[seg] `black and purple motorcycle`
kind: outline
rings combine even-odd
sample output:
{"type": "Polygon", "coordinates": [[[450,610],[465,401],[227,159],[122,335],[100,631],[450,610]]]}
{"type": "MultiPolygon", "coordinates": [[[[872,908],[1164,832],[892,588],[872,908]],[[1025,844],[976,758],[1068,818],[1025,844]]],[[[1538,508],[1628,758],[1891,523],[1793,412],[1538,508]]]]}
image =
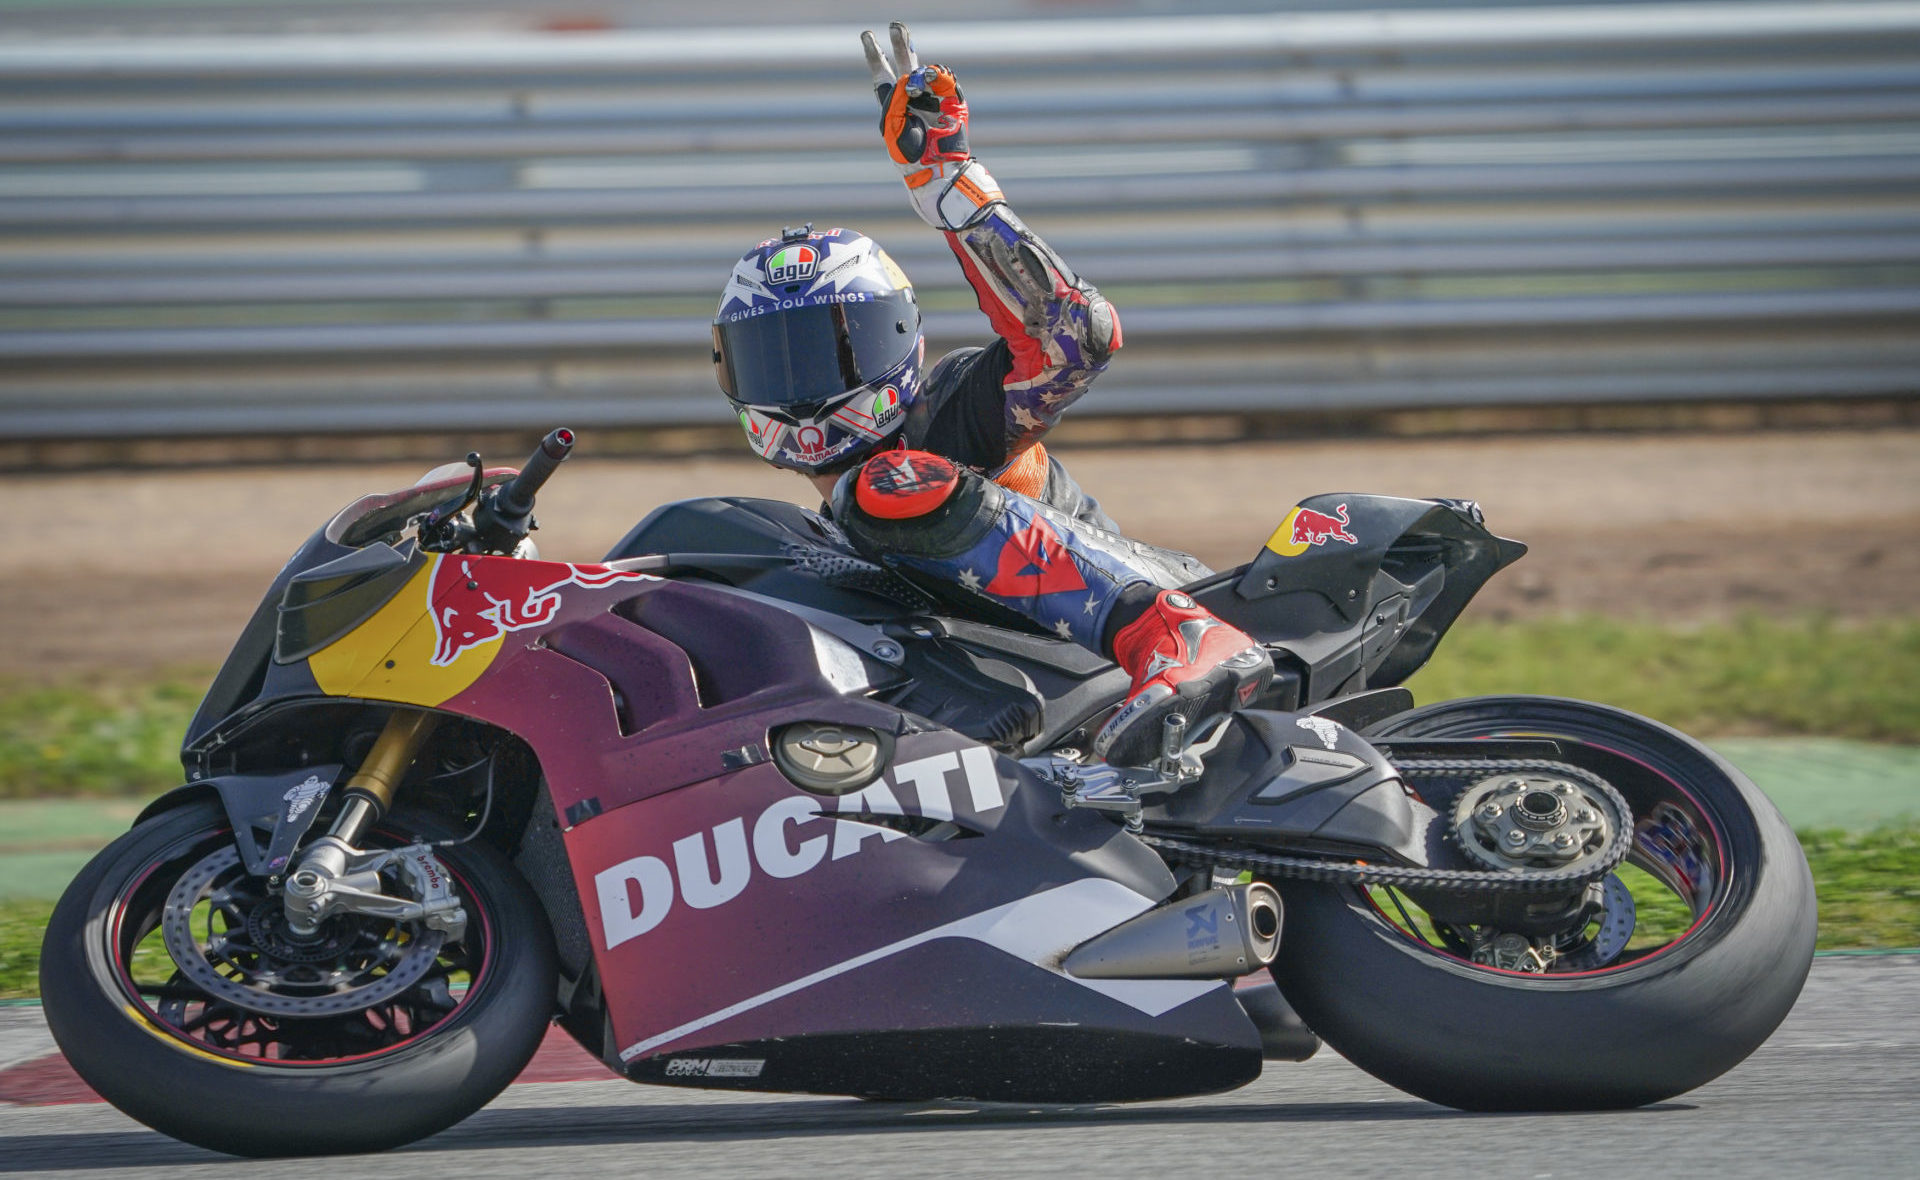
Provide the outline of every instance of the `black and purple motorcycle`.
{"type": "Polygon", "coordinates": [[[273,1155],[368,1151],[421,1138],[469,1116],[517,1076],[555,1018],[587,1050],[635,1082],[889,1098],[1092,1104],[1229,1090],[1324,1041],[1383,1081],[1435,1102],[1475,1111],[1614,1108],[1656,1102],[1733,1068],[1772,1033],[1798,996],[1814,949],[1814,892],[1801,850],[1775,808],[1736,770],[1684,734],[1615,708],[1547,697],[1482,697],[1417,708],[1402,687],[1485,580],[1523,554],[1466,501],[1322,495],[1295,507],[1253,562],[1187,587],[1207,607],[1269,646],[1279,674],[1249,710],[1189,727],[1172,721],[1151,767],[1103,765],[1084,746],[1129,685],[1109,661],[1010,619],[971,618],[942,586],[914,582],[863,557],[827,518],[784,503],[728,498],[665,505],[594,565],[539,560],[528,540],[534,496],[573,443],[556,430],[522,471],[456,468],[352,504],[317,531],[279,574],[206,695],[182,747],[187,783],[155,802],[72,883],[48,926],[41,972],[46,1018],[73,1067],[114,1106],[166,1134],[227,1153],[273,1155]]]}

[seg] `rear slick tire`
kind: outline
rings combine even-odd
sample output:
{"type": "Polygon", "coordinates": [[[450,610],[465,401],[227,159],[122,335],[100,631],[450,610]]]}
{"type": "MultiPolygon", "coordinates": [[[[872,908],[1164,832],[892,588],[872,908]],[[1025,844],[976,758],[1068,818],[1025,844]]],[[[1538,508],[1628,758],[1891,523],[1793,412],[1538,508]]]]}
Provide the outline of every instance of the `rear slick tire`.
{"type": "MultiPolygon", "coordinates": [[[[131,950],[154,929],[154,896],[164,896],[187,867],[232,844],[222,806],[208,801],[181,806],[140,824],[97,856],[70,886],[49,920],[39,978],[47,1022],[71,1065],[94,1090],[123,1112],[164,1134],[214,1151],[255,1157],[369,1152],[397,1146],[443,1130],[485,1105],[518,1074],[540,1045],[554,1007],[555,964],[550,928],[536,898],[500,852],[478,841],[435,851],[453,877],[468,917],[468,935],[458,944],[469,983],[463,993],[442,973],[431,1005],[401,997],[370,1024],[350,1013],[327,1021],[226,1019],[232,1048],[210,1039],[204,990],[182,1006],[183,975],[156,989],[151,944],[136,956],[131,950]],[[198,1016],[175,1025],[159,1015],[171,1005],[198,1016]],[[304,1060],[267,1060],[269,1054],[303,1047],[304,1060]]],[[[429,817],[399,813],[380,826],[381,843],[455,836],[429,817]]],[[[174,968],[161,948],[159,972],[174,968]]]]}
{"type": "Polygon", "coordinates": [[[1635,856],[1648,849],[1646,800],[1672,797],[1708,828],[1711,879],[1698,895],[1693,927],[1658,950],[1588,972],[1526,975],[1480,966],[1410,936],[1358,890],[1301,882],[1281,883],[1288,917],[1274,976],[1309,1026],[1347,1059],[1390,1085],[1438,1104],[1474,1111],[1531,1111],[1626,1108],[1656,1102],[1702,1085],[1738,1064],[1771,1035],[1796,1001],[1811,963],[1815,939],[1815,899],[1808,867],[1797,840],[1774,806],[1738,771],[1686,735],[1632,713],[1584,702],[1538,697],[1487,697],[1448,702],[1390,717],[1367,732],[1372,740],[1547,735],[1561,738],[1566,760],[1594,770],[1623,790],[1641,823],[1635,856]]]}

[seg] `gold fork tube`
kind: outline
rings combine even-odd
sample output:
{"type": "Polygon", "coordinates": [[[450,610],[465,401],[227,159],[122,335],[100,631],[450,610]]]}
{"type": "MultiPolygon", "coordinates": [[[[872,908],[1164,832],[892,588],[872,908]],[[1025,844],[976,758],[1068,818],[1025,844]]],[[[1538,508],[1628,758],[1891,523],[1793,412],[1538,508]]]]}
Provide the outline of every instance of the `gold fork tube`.
{"type": "Polygon", "coordinates": [[[347,784],[345,804],[331,832],[352,845],[367,827],[390,809],[398,785],[420,749],[439,722],[438,714],[412,710],[397,710],[390,718],[363,761],[347,784]]]}

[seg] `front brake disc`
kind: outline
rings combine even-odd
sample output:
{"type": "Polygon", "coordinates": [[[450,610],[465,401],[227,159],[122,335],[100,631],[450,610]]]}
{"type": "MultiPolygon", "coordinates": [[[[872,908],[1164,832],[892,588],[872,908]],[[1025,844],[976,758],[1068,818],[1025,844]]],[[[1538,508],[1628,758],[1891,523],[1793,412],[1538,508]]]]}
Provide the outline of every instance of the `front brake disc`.
{"type": "Polygon", "coordinates": [[[161,921],[167,951],[186,979],[209,996],[249,1012],[278,1017],[313,1018],[342,1015],[377,1006],[411,989],[433,967],[446,936],[420,925],[345,915],[329,919],[312,938],[300,938],[286,927],[281,899],[243,869],[237,850],[229,844],[203,858],[184,873],[168,895],[161,921]]]}

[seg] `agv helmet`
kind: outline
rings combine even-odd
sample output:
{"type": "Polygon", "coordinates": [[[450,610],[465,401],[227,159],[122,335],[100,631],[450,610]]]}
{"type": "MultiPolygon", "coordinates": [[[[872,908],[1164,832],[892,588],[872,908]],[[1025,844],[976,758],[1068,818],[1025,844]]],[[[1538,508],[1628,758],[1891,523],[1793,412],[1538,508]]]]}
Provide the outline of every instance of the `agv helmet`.
{"type": "Polygon", "coordinates": [[[923,351],[920,313],[909,279],[875,241],[855,231],[838,228],[816,233],[810,226],[758,244],[735,264],[713,322],[713,354],[718,380],[756,453],[772,464],[812,475],[845,469],[892,442],[918,399],[923,351]]]}

